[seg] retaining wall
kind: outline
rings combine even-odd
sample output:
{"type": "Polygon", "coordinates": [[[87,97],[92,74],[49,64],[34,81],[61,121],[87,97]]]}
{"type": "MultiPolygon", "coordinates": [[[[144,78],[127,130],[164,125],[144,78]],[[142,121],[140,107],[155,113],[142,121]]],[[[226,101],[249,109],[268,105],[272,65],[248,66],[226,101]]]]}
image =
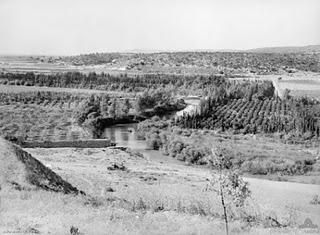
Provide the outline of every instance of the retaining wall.
{"type": "Polygon", "coordinates": [[[103,148],[117,145],[111,141],[107,139],[90,139],[88,140],[76,140],[50,141],[26,141],[19,143],[21,147],[26,148],[37,148],[35,147],[44,148],[62,148],[66,147],[83,148],[103,148]]]}

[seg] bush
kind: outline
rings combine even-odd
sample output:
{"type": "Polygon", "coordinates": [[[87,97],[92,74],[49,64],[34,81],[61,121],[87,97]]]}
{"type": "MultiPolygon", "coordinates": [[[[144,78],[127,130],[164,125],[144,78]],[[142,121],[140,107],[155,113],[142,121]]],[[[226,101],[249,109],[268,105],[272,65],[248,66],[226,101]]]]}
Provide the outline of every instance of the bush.
{"type": "Polygon", "coordinates": [[[140,135],[144,136],[149,132],[155,132],[160,133],[161,130],[165,130],[169,127],[170,123],[170,121],[166,120],[162,120],[157,116],[155,116],[151,118],[139,123],[138,126],[137,130],[140,135]]]}
{"type": "Polygon", "coordinates": [[[159,134],[155,133],[149,133],[146,137],[147,146],[152,149],[155,150],[159,150],[162,146],[162,142],[160,138],[159,134]]]}
{"type": "Polygon", "coordinates": [[[260,157],[253,160],[252,159],[248,159],[244,162],[241,164],[240,168],[242,172],[247,172],[253,174],[257,174],[264,175],[271,174],[280,173],[284,175],[301,175],[306,173],[307,172],[312,170],[312,166],[311,164],[312,162],[308,160],[300,161],[301,160],[295,161],[290,161],[290,160],[266,158],[264,159],[260,157]]]}
{"type": "Polygon", "coordinates": [[[316,205],[320,205],[320,196],[318,195],[314,195],[311,201],[310,200],[310,204],[316,205]]]}

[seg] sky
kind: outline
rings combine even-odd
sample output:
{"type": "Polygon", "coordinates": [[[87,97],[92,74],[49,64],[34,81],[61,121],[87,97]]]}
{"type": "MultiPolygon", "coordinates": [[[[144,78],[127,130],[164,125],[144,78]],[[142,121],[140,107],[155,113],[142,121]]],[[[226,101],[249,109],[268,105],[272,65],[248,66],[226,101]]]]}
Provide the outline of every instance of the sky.
{"type": "Polygon", "coordinates": [[[208,50],[223,49],[246,49],[262,47],[315,45],[320,43],[320,0],[0,0],[0,54],[49,55],[73,55],[98,52],[111,52],[137,50],[170,50],[184,51],[208,49],[208,50]]]}

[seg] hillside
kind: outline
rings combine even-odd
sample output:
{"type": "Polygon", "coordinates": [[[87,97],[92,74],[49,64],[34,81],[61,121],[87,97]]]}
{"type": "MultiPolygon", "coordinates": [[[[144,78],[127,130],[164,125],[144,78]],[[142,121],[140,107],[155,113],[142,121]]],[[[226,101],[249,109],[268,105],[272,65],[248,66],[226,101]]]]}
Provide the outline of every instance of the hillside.
{"type": "Polygon", "coordinates": [[[10,186],[18,190],[31,190],[40,188],[49,191],[68,193],[78,194],[79,193],[78,189],[74,187],[59,176],[28,153],[23,150],[19,147],[8,142],[1,138],[0,139],[0,188],[10,186]]]}
{"type": "Polygon", "coordinates": [[[267,47],[251,49],[247,50],[247,52],[260,53],[302,53],[309,54],[316,53],[316,54],[320,53],[320,45],[310,45],[306,46],[302,46],[284,47],[267,47]]]}
{"type": "Polygon", "coordinates": [[[157,50],[136,50],[119,53],[98,53],[82,54],[74,56],[0,56],[0,72],[5,73],[15,73],[32,72],[49,74],[67,72],[78,72],[87,73],[94,72],[98,73],[139,75],[148,73],[157,74],[209,75],[210,74],[245,74],[250,72],[257,74],[271,74],[283,72],[283,68],[290,68],[295,70],[316,72],[320,72],[320,45],[311,45],[313,46],[291,47],[277,47],[259,48],[240,51],[229,50],[210,50],[210,49],[191,51],[176,51],[164,52],[157,50]]]}

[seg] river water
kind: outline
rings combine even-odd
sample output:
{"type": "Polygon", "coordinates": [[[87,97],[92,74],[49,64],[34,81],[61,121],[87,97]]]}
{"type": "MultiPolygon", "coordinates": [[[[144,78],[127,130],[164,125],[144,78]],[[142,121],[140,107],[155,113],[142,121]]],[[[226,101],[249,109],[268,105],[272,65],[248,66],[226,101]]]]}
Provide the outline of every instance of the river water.
{"type": "Polygon", "coordinates": [[[143,150],[147,149],[146,141],[138,135],[136,130],[137,128],[137,123],[132,123],[128,124],[120,124],[109,127],[108,127],[104,130],[103,137],[109,139],[117,144],[117,146],[126,147],[136,150],[143,150]]]}
{"type": "Polygon", "coordinates": [[[122,124],[116,125],[109,127],[104,130],[103,137],[111,140],[118,145],[116,146],[129,148],[131,150],[141,153],[146,159],[162,163],[166,162],[167,163],[184,164],[180,162],[173,158],[165,155],[160,151],[148,148],[146,141],[142,137],[137,134],[137,123],[130,124],[122,124]]]}

